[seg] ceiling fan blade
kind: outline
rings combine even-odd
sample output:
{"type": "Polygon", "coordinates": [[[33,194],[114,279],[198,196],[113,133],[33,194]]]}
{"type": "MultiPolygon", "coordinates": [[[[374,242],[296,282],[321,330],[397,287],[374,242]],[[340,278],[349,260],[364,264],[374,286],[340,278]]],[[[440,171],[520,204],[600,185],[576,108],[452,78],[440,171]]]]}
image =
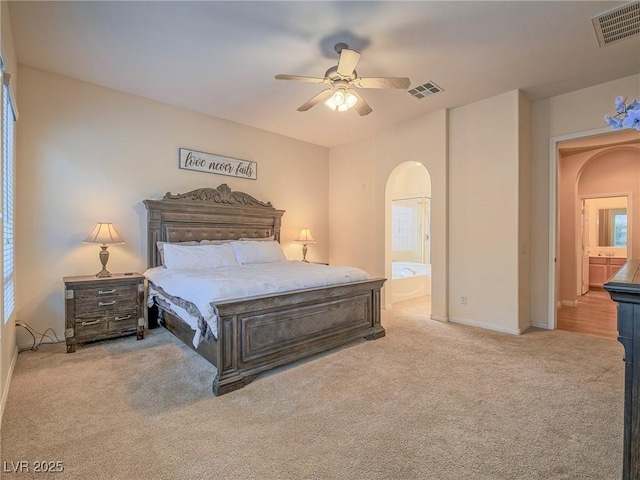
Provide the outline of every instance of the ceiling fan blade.
{"type": "Polygon", "coordinates": [[[359,94],[356,90],[350,89],[349,91],[359,100],[353,108],[357,111],[360,116],[365,116],[372,112],[372,109],[367,103],[359,94]]]}
{"type": "Polygon", "coordinates": [[[322,91],[311,99],[301,106],[296,109],[299,111],[306,111],[320,102],[326,99],[331,96],[333,92],[333,88],[329,88],[322,91]]]}
{"type": "Polygon", "coordinates": [[[275,79],[286,80],[290,80],[306,82],[315,83],[326,83],[326,78],[309,77],[283,74],[275,75],[275,79]]]}
{"type": "Polygon", "coordinates": [[[360,58],[360,53],[355,51],[344,48],[340,52],[340,57],[339,62],[337,68],[337,73],[343,77],[351,77],[352,74],[360,58]]]}
{"type": "Polygon", "coordinates": [[[366,88],[407,89],[410,85],[410,79],[402,77],[372,77],[366,78],[357,78],[352,83],[357,87],[362,88],[366,88]]]}

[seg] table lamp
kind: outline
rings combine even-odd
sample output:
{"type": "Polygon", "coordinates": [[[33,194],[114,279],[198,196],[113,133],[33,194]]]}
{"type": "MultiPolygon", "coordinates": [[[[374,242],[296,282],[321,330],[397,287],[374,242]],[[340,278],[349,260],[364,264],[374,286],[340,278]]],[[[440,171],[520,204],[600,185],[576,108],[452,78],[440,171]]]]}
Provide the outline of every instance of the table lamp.
{"type": "Polygon", "coordinates": [[[124,244],[111,223],[103,222],[98,222],[92,232],[82,243],[96,243],[101,244],[101,250],[99,253],[100,261],[102,265],[102,270],[96,274],[96,277],[111,277],[111,273],[105,268],[109,258],[109,253],[107,250],[109,244],[124,244]]]}
{"type": "Polygon", "coordinates": [[[307,244],[316,243],[311,234],[310,230],[307,228],[303,228],[300,232],[297,239],[294,241],[303,243],[303,248],[302,250],[303,254],[303,258],[302,262],[309,262],[306,260],[307,248],[307,244]]]}

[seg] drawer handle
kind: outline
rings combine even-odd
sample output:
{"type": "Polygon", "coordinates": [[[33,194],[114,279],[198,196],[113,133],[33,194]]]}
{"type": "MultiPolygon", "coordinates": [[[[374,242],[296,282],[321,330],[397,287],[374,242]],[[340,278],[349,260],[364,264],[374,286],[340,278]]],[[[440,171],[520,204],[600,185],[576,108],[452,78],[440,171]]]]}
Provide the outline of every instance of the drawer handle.
{"type": "Polygon", "coordinates": [[[101,290],[97,293],[100,295],[116,293],[116,289],[111,289],[113,290],[107,290],[103,291],[101,290]]]}
{"type": "Polygon", "coordinates": [[[101,319],[96,319],[98,320],[90,321],[83,321],[81,324],[82,326],[86,326],[93,325],[100,323],[101,319]]]}
{"type": "Polygon", "coordinates": [[[114,301],[106,302],[99,302],[99,306],[105,306],[114,305],[116,303],[115,299],[114,301]]]}
{"type": "Polygon", "coordinates": [[[113,319],[116,321],[120,321],[125,320],[131,318],[132,315],[130,313],[129,315],[123,316],[118,316],[113,319]]]}

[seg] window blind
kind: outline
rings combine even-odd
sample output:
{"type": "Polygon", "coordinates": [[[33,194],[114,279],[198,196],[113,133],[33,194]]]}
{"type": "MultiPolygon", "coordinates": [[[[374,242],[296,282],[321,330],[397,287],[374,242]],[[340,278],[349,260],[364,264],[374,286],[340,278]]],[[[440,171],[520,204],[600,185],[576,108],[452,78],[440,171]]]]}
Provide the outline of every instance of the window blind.
{"type": "Polygon", "coordinates": [[[3,289],[3,320],[6,324],[15,310],[15,280],[14,257],[14,152],[15,134],[14,125],[17,119],[17,112],[9,83],[11,76],[3,71],[2,78],[2,179],[2,267],[3,289]]]}

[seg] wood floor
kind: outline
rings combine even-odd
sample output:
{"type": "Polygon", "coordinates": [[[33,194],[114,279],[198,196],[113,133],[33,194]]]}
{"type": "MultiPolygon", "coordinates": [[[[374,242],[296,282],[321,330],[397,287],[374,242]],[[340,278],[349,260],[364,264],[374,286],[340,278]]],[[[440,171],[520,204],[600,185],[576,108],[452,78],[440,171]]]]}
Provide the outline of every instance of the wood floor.
{"type": "Polygon", "coordinates": [[[617,339],[617,304],[610,299],[609,293],[602,289],[590,289],[588,293],[579,298],[577,307],[571,307],[563,306],[557,310],[557,329],[594,336],[613,339],[617,339]]]}
{"type": "MultiPolygon", "coordinates": [[[[557,310],[557,328],[560,330],[616,340],[618,335],[617,328],[617,304],[610,299],[609,293],[602,289],[595,288],[590,290],[578,300],[578,307],[569,307],[563,306],[557,310]]],[[[404,312],[419,315],[428,315],[431,310],[431,297],[420,297],[420,298],[394,303],[392,309],[400,309],[404,312]]]]}

